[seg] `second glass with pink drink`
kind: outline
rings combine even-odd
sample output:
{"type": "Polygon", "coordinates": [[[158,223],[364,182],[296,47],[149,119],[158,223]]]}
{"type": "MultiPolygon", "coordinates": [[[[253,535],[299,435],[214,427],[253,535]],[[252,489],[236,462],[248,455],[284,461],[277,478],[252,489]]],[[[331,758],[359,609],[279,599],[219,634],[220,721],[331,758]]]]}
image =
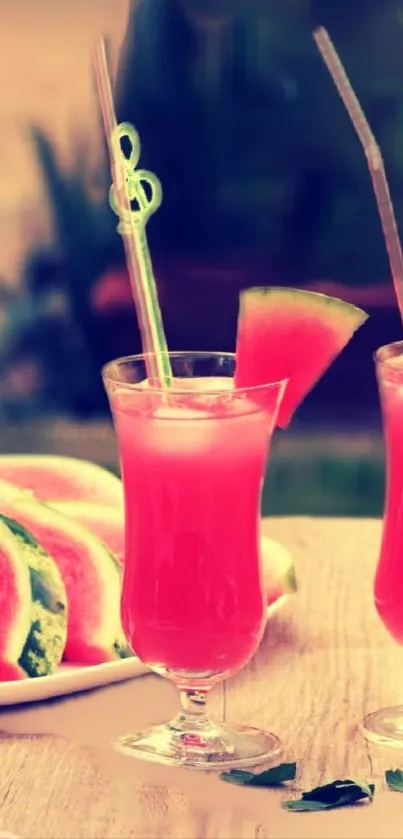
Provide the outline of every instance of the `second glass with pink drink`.
{"type": "MultiPolygon", "coordinates": [[[[403,342],[396,342],[380,348],[375,355],[376,370],[381,404],[387,464],[387,482],[381,548],[375,576],[374,587],[375,603],[378,613],[387,630],[399,644],[403,644],[403,342]]],[[[363,730],[367,739],[385,746],[403,748],[403,705],[377,710],[366,717],[363,724],[363,730]]]]}
{"type": "MultiPolygon", "coordinates": [[[[382,347],[374,354],[381,404],[387,462],[387,483],[381,549],[374,581],[375,603],[379,616],[390,633],[399,643],[403,643],[403,449],[402,441],[403,421],[403,342],[399,341],[382,347]]],[[[327,31],[320,27],[313,35],[351,119],[366,156],[372,181],[389,260],[390,273],[393,281],[401,317],[403,322],[403,252],[381,151],[327,31]]],[[[369,714],[364,719],[362,729],[368,740],[390,747],[403,748],[403,705],[382,709],[369,714]]]]}

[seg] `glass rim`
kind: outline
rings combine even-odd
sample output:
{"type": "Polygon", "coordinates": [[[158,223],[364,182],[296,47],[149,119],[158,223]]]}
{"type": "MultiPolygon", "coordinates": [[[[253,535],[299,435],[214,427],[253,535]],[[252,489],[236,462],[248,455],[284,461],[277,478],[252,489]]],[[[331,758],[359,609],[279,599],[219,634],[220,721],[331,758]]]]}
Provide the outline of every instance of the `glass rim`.
{"type": "MultiPolygon", "coordinates": [[[[143,383],[133,383],[121,381],[114,376],[109,375],[108,371],[115,365],[122,365],[134,362],[142,362],[148,358],[158,356],[162,353],[140,353],[116,358],[106,363],[101,369],[101,374],[104,381],[112,383],[123,388],[144,393],[143,383]]],[[[203,389],[203,395],[218,396],[224,394],[258,393],[271,388],[285,388],[289,381],[289,377],[263,384],[230,389],[226,388],[203,389]]],[[[172,351],[167,354],[171,358],[181,358],[192,357],[201,359],[223,358],[236,361],[236,353],[213,351],[172,351]]],[[[153,386],[148,388],[148,392],[156,394],[170,394],[176,396],[184,395],[189,396],[189,389],[177,387],[166,388],[153,386]]],[[[187,377],[190,378],[208,378],[210,377],[187,377]]],[[[220,378],[218,377],[211,376],[211,378],[220,378]]],[[[180,380],[181,376],[176,378],[180,380]]]]}
{"type": "MultiPolygon", "coordinates": [[[[373,359],[377,367],[384,368],[389,371],[389,370],[397,373],[399,372],[394,365],[389,363],[391,359],[395,358],[400,355],[403,355],[403,340],[399,340],[391,343],[380,346],[373,354],[373,359]]],[[[403,367],[402,372],[403,374],[403,367]]]]}

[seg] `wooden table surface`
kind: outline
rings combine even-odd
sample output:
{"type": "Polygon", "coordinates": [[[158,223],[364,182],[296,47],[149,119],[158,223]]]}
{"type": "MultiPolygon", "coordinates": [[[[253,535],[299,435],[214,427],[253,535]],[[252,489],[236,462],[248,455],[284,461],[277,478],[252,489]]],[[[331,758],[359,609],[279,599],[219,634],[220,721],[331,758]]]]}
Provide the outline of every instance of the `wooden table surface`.
{"type": "Polygon", "coordinates": [[[382,789],[383,770],[403,764],[403,753],[368,747],[357,728],[365,712],[403,700],[403,653],[385,632],[373,608],[372,582],[380,541],[380,521],[366,520],[283,518],[265,522],[265,529],[293,550],[300,584],[299,594],[269,623],[261,649],[245,671],[215,691],[211,703],[211,713],[230,722],[249,723],[277,732],[287,745],[288,757],[299,761],[298,783],[302,789],[340,777],[377,778],[380,790],[372,805],[319,813],[290,813],[281,808],[282,791],[241,789],[224,783],[215,775],[155,766],[117,755],[111,746],[116,735],[171,716],[177,707],[174,688],[154,675],[60,700],[1,711],[0,721],[2,734],[0,773],[0,828],[29,839],[258,839],[403,839],[403,797],[382,789]]]}

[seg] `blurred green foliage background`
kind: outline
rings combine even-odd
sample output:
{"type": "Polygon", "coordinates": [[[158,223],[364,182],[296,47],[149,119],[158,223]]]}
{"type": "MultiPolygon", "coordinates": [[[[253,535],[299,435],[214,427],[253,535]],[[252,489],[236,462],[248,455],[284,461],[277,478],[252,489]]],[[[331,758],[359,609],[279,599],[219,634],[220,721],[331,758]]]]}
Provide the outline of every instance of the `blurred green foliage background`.
{"type": "Polygon", "coordinates": [[[262,503],[263,515],[291,515],[361,517],[381,517],[383,512],[385,476],[383,450],[374,443],[371,451],[365,453],[355,454],[352,445],[346,454],[343,438],[333,439],[332,445],[327,445],[324,453],[311,446],[309,452],[304,454],[305,439],[293,439],[295,454],[286,456],[276,449],[275,441],[265,484],[262,503]]]}

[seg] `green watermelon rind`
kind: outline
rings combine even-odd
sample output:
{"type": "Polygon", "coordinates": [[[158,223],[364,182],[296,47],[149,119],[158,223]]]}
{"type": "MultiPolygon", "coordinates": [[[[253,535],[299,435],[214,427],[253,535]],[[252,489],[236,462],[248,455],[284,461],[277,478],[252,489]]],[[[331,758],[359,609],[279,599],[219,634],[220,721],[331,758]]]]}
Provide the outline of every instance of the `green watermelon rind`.
{"type": "Polygon", "coordinates": [[[2,634],[7,631],[7,639],[2,650],[2,660],[12,663],[17,663],[23,649],[31,627],[32,601],[29,570],[25,561],[21,554],[20,548],[10,529],[5,522],[0,520],[0,547],[2,551],[7,553],[8,560],[13,564],[16,587],[18,591],[18,602],[14,603],[15,609],[14,619],[11,626],[2,627],[2,634]]]}
{"type": "Polygon", "coordinates": [[[246,307],[250,307],[252,302],[261,305],[264,298],[269,298],[272,306],[277,303],[282,306],[287,305],[297,300],[300,309],[302,303],[306,305],[311,314],[315,309],[322,313],[326,308],[334,317],[335,321],[345,323],[350,320],[358,329],[369,317],[365,311],[355,305],[320,292],[278,286],[274,287],[253,287],[240,292],[240,307],[239,320],[245,313],[246,307]]]}
{"type": "Polygon", "coordinates": [[[48,505],[37,500],[25,499],[16,499],[13,508],[13,516],[18,519],[18,510],[29,513],[30,509],[40,523],[45,525],[50,523],[52,519],[58,529],[65,533],[66,537],[80,542],[88,551],[101,583],[101,596],[100,611],[103,617],[100,625],[95,628],[91,635],[81,640],[89,645],[97,646],[118,656],[116,645],[123,646],[126,642],[121,624],[120,611],[121,577],[121,570],[119,564],[106,546],[90,531],[82,525],[48,505]]]}
{"type": "Polygon", "coordinates": [[[283,595],[295,594],[298,590],[298,582],[293,558],[289,550],[280,543],[264,535],[261,536],[260,547],[263,567],[270,568],[270,584],[274,589],[277,584],[283,595]]]}
{"type": "Polygon", "coordinates": [[[290,594],[295,594],[298,590],[298,584],[295,567],[292,565],[288,570],[283,578],[284,588],[284,592],[290,594]]]}
{"type": "Polygon", "coordinates": [[[29,570],[31,607],[30,624],[26,638],[18,660],[19,664],[28,677],[46,676],[54,673],[62,658],[67,636],[67,594],[59,571],[55,562],[42,548],[30,533],[16,521],[4,515],[0,515],[0,522],[7,528],[14,539],[18,550],[29,570]]]}

